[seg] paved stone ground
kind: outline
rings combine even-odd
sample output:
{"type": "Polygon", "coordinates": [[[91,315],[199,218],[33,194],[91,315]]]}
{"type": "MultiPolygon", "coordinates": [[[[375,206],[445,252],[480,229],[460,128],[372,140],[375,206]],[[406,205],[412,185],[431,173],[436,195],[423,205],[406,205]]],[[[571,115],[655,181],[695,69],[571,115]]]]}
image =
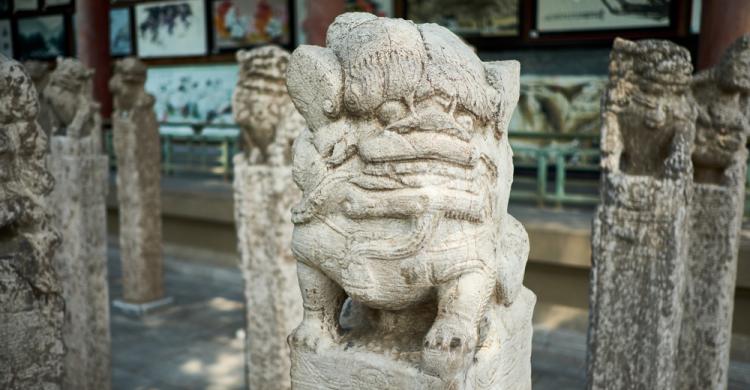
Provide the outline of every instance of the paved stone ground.
{"type": "MultiPolygon", "coordinates": [[[[175,301],[173,305],[140,319],[126,316],[112,308],[112,353],[114,390],[244,389],[244,313],[241,276],[238,271],[189,263],[167,258],[166,263],[166,291],[175,301]]],[[[533,371],[533,389],[539,390],[585,389],[585,334],[580,330],[585,329],[585,317],[580,310],[561,308],[549,312],[535,327],[532,361],[533,371]]],[[[750,389],[750,362],[735,362],[731,365],[729,390],[750,389]]],[[[121,276],[117,251],[111,248],[109,263],[110,300],[121,296],[121,276]]],[[[745,343],[750,347],[750,340],[734,340],[745,343]]]]}

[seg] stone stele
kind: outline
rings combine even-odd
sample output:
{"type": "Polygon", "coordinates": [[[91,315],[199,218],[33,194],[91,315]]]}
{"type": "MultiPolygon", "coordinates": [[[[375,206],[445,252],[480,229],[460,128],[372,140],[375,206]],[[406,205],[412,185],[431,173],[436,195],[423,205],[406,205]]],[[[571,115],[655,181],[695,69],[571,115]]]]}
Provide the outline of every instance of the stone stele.
{"type": "Polygon", "coordinates": [[[145,92],[146,66],[136,58],[127,58],[116,62],[113,76],[109,84],[113,94],[115,111],[112,117],[114,147],[117,160],[117,192],[119,204],[120,234],[120,249],[123,279],[123,300],[130,304],[149,304],[160,300],[164,297],[161,241],[160,154],[159,128],[153,108],[155,100],[153,96],[145,92]]]}
{"type": "Polygon", "coordinates": [[[286,91],[286,72],[289,61],[289,53],[277,47],[267,46],[249,51],[239,51],[237,57],[240,67],[240,76],[234,95],[232,104],[236,121],[242,128],[244,151],[234,157],[234,182],[235,212],[242,272],[245,280],[246,314],[247,321],[246,344],[247,383],[251,389],[289,389],[291,385],[289,374],[290,369],[289,348],[286,342],[287,336],[302,319],[302,300],[296,281],[296,263],[289,247],[292,234],[291,207],[302,198],[292,179],[291,152],[292,142],[306,124],[295,108],[286,91]]]}
{"type": "Polygon", "coordinates": [[[588,359],[588,388],[593,389],[674,389],[677,379],[675,373],[682,313],[682,299],[685,283],[686,258],[688,253],[688,227],[693,171],[690,155],[695,131],[696,108],[690,90],[692,68],[689,51],[668,41],[649,40],[634,42],[616,39],[611,55],[609,83],[602,108],[602,163],[601,204],[596,213],[593,226],[588,359]]]}
{"type": "Polygon", "coordinates": [[[0,55],[0,388],[11,390],[41,389],[58,390],[62,387],[63,352],[62,331],[64,316],[64,303],[59,282],[52,259],[60,238],[53,227],[47,205],[47,196],[52,190],[54,181],[45,166],[48,144],[46,135],[36,121],[39,108],[37,93],[31,80],[20,64],[0,55]]]}
{"type": "Polygon", "coordinates": [[[293,210],[294,233],[292,243],[304,305],[304,319],[288,338],[292,349],[292,384],[297,389],[530,389],[531,318],[536,296],[522,285],[529,245],[523,226],[506,211],[513,174],[512,155],[506,130],[519,96],[519,62],[513,61],[483,63],[458,37],[443,27],[349,12],[338,17],[327,32],[327,48],[302,45],[292,54],[287,81],[289,94],[309,125],[294,143],[293,177],[303,192],[303,199],[293,210]],[[340,313],[346,297],[351,298],[351,312],[345,328],[341,326],[340,313]]]}
{"type": "Polygon", "coordinates": [[[67,389],[105,390],[110,388],[110,355],[109,300],[107,273],[106,193],[108,186],[108,160],[102,151],[101,122],[98,103],[94,102],[89,87],[93,72],[74,59],[58,59],[56,68],[42,94],[50,115],[51,132],[49,166],[56,183],[50,198],[55,213],[55,224],[62,236],[62,244],[54,258],[56,269],[60,277],[66,308],[63,337],[66,350],[63,387],[67,389]]]}
{"type": "Polygon", "coordinates": [[[693,84],[693,94],[698,105],[698,116],[696,126],[695,146],[692,156],[695,173],[694,177],[693,198],[690,210],[690,240],[686,289],[684,299],[684,311],[679,349],[677,389],[727,389],[733,307],[740,233],[744,206],[746,173],[748,124],[750,85],[750,34],[738,39],[728,50],[719,65],[696,75],[693,84]]]}

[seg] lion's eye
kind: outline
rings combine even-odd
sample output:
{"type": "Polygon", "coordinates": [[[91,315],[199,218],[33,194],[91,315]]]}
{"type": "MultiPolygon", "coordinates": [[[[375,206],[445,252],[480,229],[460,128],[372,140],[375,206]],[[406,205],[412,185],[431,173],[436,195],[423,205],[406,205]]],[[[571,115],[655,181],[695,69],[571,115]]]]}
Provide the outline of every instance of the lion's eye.
{"type": "Polygon", "coordinates": [[[405,117],[408,110],[405,104],[401,102],[397,101],[388,101],[383,103],[378,110],[377,115],[378,118],[381,123],[386,126],[405,117]]]}

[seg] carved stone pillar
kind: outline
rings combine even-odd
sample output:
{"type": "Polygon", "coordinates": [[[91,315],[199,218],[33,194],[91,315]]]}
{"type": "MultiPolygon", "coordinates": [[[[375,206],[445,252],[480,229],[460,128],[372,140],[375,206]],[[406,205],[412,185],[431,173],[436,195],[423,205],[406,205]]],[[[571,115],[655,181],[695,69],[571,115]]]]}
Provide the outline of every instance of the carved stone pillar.
{"type": "Polygon", "coordinates": [[[595,215],[593,228],[588,373],[588,388],[593,389],[674,389],[676,384],[676,362],[682,314],[682,300],[685,284],[689,215],[693,173],[690,155],[694,137],[696,110],[690,92],[692,68],[688,51],[670,42],[649,40],[636,42],[616,39],[611,56],[609,84],[603,106],[601,203],[595,215]]]}
{"type": "Polygon", "coordinates": [[[244,151],[234,158],[234,188],[235,212],[242,272],[245,280],[246,314],[247,321],[246,344],[247,383],[251,389],[291,389],[289,376],[290,366],[287,336],[302,319],[302,300],[296,281],[296,263],[289,248],[292,233],[291,208],[302,196],[292,180],[291,155],[291,144],[305,125],[304,120],[294,107],[286,91],[285,76],[290,54],[278,47],[269,46],[248,51],[239,51],[237,57],[240,67],[240,77],[233,99],[234,118],[242,128],[244,151]]]}
{"type": "Polygon", "coordinates": [[[114,97],[115,111],[112,118],[114,147],[117,160],[117,192],[119,204],[120,235],[120,250],[123,278],[123,302],[116,302],[116,307],[139,313],[169,302],[170,298],[164,298],[162,257],[160,180],[161,158],[159,128],[153,108],[155,98],[145,92],[146,66],[134,57],[116,62],[114,75],[109,84],[114,97]]]}
{"type": "Polygon", "coordinates": [[[35,120],[39,109],[37,93],[31,80],[21,65],[0,55],[0,388],[12,390],[39,389],[60,390],[62,383],[63,353],[62,330],[64,315],[64,303],[59,280],[54,268],[52,257],[59,244],[59,236],[52,226],[47,197],[53,186],[53,180],[45,166],[47,155],[47,137],[35,120]]]}
{"type": "Polygon", "coordinates": [[[55,257],[55,266],[60,277],[66,309],[63,338],[66,349],[63,384],[65,389],[104,390],[111,388],[110,370],[109,298],[107,276],[106,198],[108,169],[108,159],[102,154],[101,135],[101,122],[98,103],[94,102],[86,86],[92,73],[75,59],[59,60],[42,95],[49,112],[51,134],[49,166],[56,183],[51,196],[55,225],[62,234],[62,244],[55,257]]]}
{"type": "Polygon", "coordinates": [[[727,389],[732,319],[740,234],[744,208],[747,155],[747,137],[750,128],[748,124],[750,84],[747,77],[750,72],[750,35],[745,35],[730,47],[717,67],[698,73],[693,83],[693,91],[698,107],[695,146],[692,157],[695,173],[694,192],[690,212],[690,240],[686,289],[684,299],[684,312],[680,342],[677,389],[727,389]]]}
{"type": "Polygon", "coordinates": [[[529,247],[527,234],[521,224],[506,212],[513,172],[512,155],[506,130],[519,96],[519,62],[513,61],[484,63],[458,37],[443,27],[352,12],[338,17],[328,30],[327,47],[301,46],[292,55],[288,75],[288,92],[309,126],[295,141],[293,175],[304,196],[291,215],[295,225],[292,243],[304,305],[304,319],[289,338],[292,351],[292,382],[295,389],[530,389],[531,317],[536,298],[522,283],[529,247]],[[345,327],[339,319],[344,302],[350,299],[345,327]]]}

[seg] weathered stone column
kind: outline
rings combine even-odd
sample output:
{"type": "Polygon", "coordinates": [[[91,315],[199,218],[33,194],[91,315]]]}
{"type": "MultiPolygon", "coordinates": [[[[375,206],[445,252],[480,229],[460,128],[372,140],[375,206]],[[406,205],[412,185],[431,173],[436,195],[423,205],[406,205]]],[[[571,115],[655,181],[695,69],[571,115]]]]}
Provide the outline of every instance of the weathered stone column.
{"type": "Polygon", "coordinates": [[[688,51],[670,42],[648,40],[635,43],[617,38],[611,54],[609,83],[603,107],[601,204],[596,213],[593,226],[588,359],[588,389],[675,389],[677,352],[682,316],[682,305],[688,250],[688,223],[693,173],[690,155],[694,137],[696,110],[690,92],[692,68],[688,51]]]}
{"type": "Polygon", "coordinates": [[[731,332],[740,232],[744,208],[747,159],[747,137],[750,128],[748,124],[750,85],[750,35],[745,35],[731,46],[717,67],[697,74],[693,83],[693,93],[698,105],[695,146],[692,156],[695,174],[693,199],[690,210],[690,240],[686,289],[684,299],[684,312],[680,341],[677,389],[726,389],[728,385],[728,373],[731,332]]]}
{"type": "Polygon", "coordinates": [[[117,191],[119,204],[120,234],[120,250],[123,278],[123,302],[115,301],[117,307],[140,314],[147,310],[169,302],[170,298],[164,298],[161,232],[160,172],[161,166],[159,128],[153,108],[155,98],[145,92],[146,66],[134,57],[116,62],[114,75],[109,84],[114,97],[115,111],[112,118],[114,147],[117,160],[117,191]]]}
{"type": "Polygon", "coordinates": [[[0,388],[11,390],[43,389],[58,390],[62,384],[63,353],[62,330],[64,315],[64,303],[58,278],[51,258],[59,244],[59,237],[52,225],[46,197],[53,188],[53,179],[44,165],[47,154],[47,137],[36,122],[39,105],[36,91],[31,80],[21,65],[0,55],[0,388]]]}
{"type": "Polygon", "coordinates": [[[298,262],[298,276],[304,303],[304,319],[289,338],[292,351],[292,382],[295,389],[530,389],[531,317],[536,298],[522,283],[529,248],[528,237],[522,225],[506,212],[513,173],[512,154],[506,130],[519,96],[519,64],[515,61],[483,63],[469,47],[447,29],[433,24],[418,25],[399,19],[378,18],[370,14],[350,13],[338,17],[328,30],[327,48],[301,45],[292,55],[287,84],[292,99],[309,126],[295,141],[293,175],[304,196],[292,213],[294,228],[292,249],[298,262]],[[339,318],[345,299],[351,298],[345,328],[339,318]]]}
{"type": "Polygon", "coordinates": [[[296,263],[289,248],[292,233],[291,208],[302,196],[292,180],[291,155],[291,144],[305,125],[304,120],[294,107],[286,91],[285,83],[289,54],[279,47],[269,46],[248,51],[239,51],[237,57],[240,67],[240,77],[233,99],[234,118],[242,128],[244,151],[234,157],[235,219],[237,227],[241,267],[245,281],[246,311],[247,324],[246,345],[247,382],[250,389],[290,389],[290,363],[287,336],[302,319],[302,300],[296,280],[296,263]]]}
{"type": "Polygon", "coordinates": [[[106,193],[108,185],[108,159],[102,153],[101,122],[98,103],[94,102],[86,86],[93,72],[74,59],[59,60],[42,95],[49,110],[51,136],[49,166],[56,183],[50,198],[56,226],[62,235],[62,244],[54,258],[55,266],[60,278],[66,309],[63,337],[66,350],[63,385],[64,389],[105,390],[111,387],[110,370],[109,295],[107,277],[106,193]]]}

